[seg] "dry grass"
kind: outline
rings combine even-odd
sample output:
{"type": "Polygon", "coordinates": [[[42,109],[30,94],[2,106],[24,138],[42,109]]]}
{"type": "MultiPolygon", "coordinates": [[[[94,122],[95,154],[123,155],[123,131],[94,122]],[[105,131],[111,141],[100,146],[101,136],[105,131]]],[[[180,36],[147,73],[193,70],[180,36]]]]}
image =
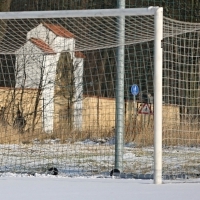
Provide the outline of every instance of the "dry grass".
{"type": "Polygon", "coordinates": [[[168,129],[164,127],[163,136],[163,144],[167,146],[200,146],[200,134],[199,130],[200,127],[196,124],[183,124],[178,126],[177,126],[172,129],[168,129]]]}
{"type": "Polygon", "coordinates": [[[133,142],[137,144],[137,146],[149,146],[153,145],[153,119],[147,116],[147,119],[137,119],[139,118],[133,119],[125,124],[125,142],[133,142]]]}
{"type": "MultiPolygon", "coordinates": [[[[189,124],[185,123],[185,124],[170,126],[174,128],[172,128],[167,127],[169,126],[163,127],[163,131],[162,135],[163,141],[162,140],[163,146],[200,146],[200,133],[199,131],[200,127],[196,124],[189,124]]],[[[133,142],[137,144],[137,146],[153,146],[154,144],[154,135],[153,124],[153,120],[151,120],[147,122],[149,123],[144,123],[141,121],[137,121],[133,123],[129,124],[126,124],[125,133],[125,142],[133,142]]]]}
{"type": "Polygon", "coordinates": [[[114,131],[106,131],[105,129],[91,130],[91,129],[83,131],[73,130],[70,131],[70,129],[65,127],[60,127],[55,129],[54,132],[50,133],[46,133],[39,129],[35,130],[34,132],[30,132],[26,131],[22,133],[12,127],[8,126],[0,126],[0,144],[31,144],[38,141],[40,144],[45,143],[49,140],[53,140],[57,139],[61,143],[73,142],[80,141],[87,139],[95,140],[101,138],[105,138],[105,137],[109,138],[114,136],[114,131]]]}
{"type": "MultiPolygon", "coordinates": [[[[52,140],[59,139],[59,143],[63,143],[81,141],[88,139],[94,140],[106,138],[110,138],[114,137],[115,133],[114,129],[108,130],[104,128],[89,129],[84,131],[79,131],[71,130],[66,126],[60,126],[55,129],[53,133],[44,133],[42,130],[38,129],[33,132],[29,132],[27,131],[23,133],[19,133],[17,130],[10,126],[0,126],[0,144],[31,144],[38,141],[42,144],[42,143],[46,143],[47,140],[52,140]]],[[[194,126],[190,126],[186,124],[182,125],[172,129],[167,129],[167,127],[163,127],[163,146],[175,146],[179,145],[184,146],[200,146],[200,135],[198,127],[194,126]]],[[[125,138],[124,136],[125,143],[134,142],[138,147],[147,146],[153,146],[154,137],[153,132],[153,121],[147,124],[142,124],[142,122],[138,122],[126,124],[125,129],[125,138]]]]}
{"type": "Polygon", "coordinates": [[[74,142],[78,141],[82,141],[86,139],[96,140],[100,138],[110,138],[114,136],[114,129],[108,130],[104,128],[89,128],[83,131],[75,130],[71,130],[67,127],[66,126],[62,126],[55,129],[53,134],[52,134],[53,136],[61,139],[61,142],[65,143],[67,141],[74,142]]]}

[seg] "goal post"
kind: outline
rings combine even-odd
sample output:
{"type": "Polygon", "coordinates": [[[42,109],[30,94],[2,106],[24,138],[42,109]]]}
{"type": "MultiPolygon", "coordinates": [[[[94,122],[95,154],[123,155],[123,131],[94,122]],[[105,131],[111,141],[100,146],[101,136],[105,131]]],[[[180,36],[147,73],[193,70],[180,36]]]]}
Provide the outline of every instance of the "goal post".
{"type": "MultiPolygon", "coordinates": [[[[155,32],[154,43],[154,184],[162,184],[162,68],[163,62],[162,55],[163,53],[161,45],[163,37],[163,8],[156,8],[152,7],[147,9],[145,15],[154,15],[154,28],[155,32]],[[154,13],[150,12],[154,9],[154,13]]],[[[123,170],[123,162],[124,128],[124,102],[123,104],[124,98],[124,48],[120,46],[118,49],[117,81],[116,96],[116,124],[115,129],[116,127],[115,160],[115,168],[121,171],[123,170]]],[[[125,19],[121,16],[119,19],[119,43],[123,44],[124,40],[124,35],[125,19]]],[[[123,8],[125,5],[119,5],[123,8]]],[[[138,11],[138,15],[140,15],[139,10],[138,11]]]]}
{"type": "MultiPolygon", "coordinates": [[[[4,37],[11,40],[8,44],[2,39],[3,44],[0,50],[1,55],[15,55],[15,85],[13,94],[20,90],[20,97],[17,104],[7,106],[10,107],[15,107],[14,113],[17,108],[22,111],[22,99],[25,89],[34,89],[37,97],[34,109],[41,111],[42,124],[43,131],[50,134],[54,131],[55,121],[54,113],[58,110],[54,104],[56,91],[62,93],[62,98],[67,96],[68,105],[67,118],[69,125],[68,129],[76,128],[76,131],[82,131],[83,123],[82,110],[89,115],[82,101],[84,97],[83,90],[83,77],[84,59],[87,59],[88,65],[94,65],[100,61],[103,66],[105,63],[116,62],[116,80],[107,80],[109,72],[105,72],[104,77],[105,81],[113,83],[109,85],[116,85],[115,92],[111,93],[115,100],[116,106],[114,112],[116,113],[115,118],[115,162],[114,167],[123,172],[124,131],[125,111],[124,90],[125,48],[126,45],[138,44],[147,41],[154,41],[154,129],[154,184],[162,184],[162,68],[163,60],[162,56],[163,22],[163,9],[159,7],[144,8],[89,10],[54,11],[12,12],[0,13],[0,17],[1,21],[5,20],[16,29],[16,38],[11,37],[6,31],[7,27],[2,25],[2,33],[6,32],[4,37]],[[119,48],[115,58],[115,53],[111,54],[107,61],[102,61],[105,56],[109,57],[106,53],[102,55],[101,49],[105,48],[119,48]],[[88,60],[94,55],[87,51],[96,50],[100,52],[100,56],[94,61],[88,60]],[[59,70],[63,70],[68,67],[74,68],[72,73],[60,74],[59,70]],[[137,19],[128,18],[126,23],[126,17],[134,17],[146,16],[147,18],[136,24],[137,19]],[[75,122],[71,123],[72,118],[70,114],[74,108],[75,122]],[[148,19],[148,16],[153,16],[155,21],[148,19]],[[90,54],[87,58],[81,51],[90,54]],[[70,31],[65,30],[62,26],[68,27],[70,31]],[[104,23],[104,18],[107,18],[107,24],[104,23]],[[40,108],[38,102],[43,101],[40,108]],[[50,24],[51,20],[57,25],[50,24]],[[85,18],[92,18],[85,22],[85,18]],[[38,68],[34,65],[33,61],[36,63],[38,68]],[[62,66],[57,70],[60,63],[62,66]],[[56,90],[57,85],[61,88],[56,90]],[[70,85],[71,81],[75,84],[70,85]],[[101,61],[98,60],[101,56],[101,61]]],[[[98,115],[101,109],[99,108],[100,102],[99,98],[100,94],[100,87],[98,82],[103,77],[98,77],[97,81],[92,78],[88,78],[86,73],[85,81],[88,79],[93,80],[85,84],[85,88],[93,87],[94,93],[90,92],[90,96],[97,96],[97,105],[98,109],[94,111],[95,119],[90,123],[95,123],[93,132],[95,131],[99,132],[100,128],[99,121],[104,119],[98,115]]],[[[28,108],[25,115],[31,119],[30,127],[26,130],[34,132],[35,128],[33,125],[40,120],[35,110],[28,114],[28,108]]],[[[91,124],[88,122],[86,132],[91,131],[91,124]]],[[[59,112],[63,111],[59,100],[59,112]]],[[[109,97],[107,90],[106,93],[103,97],[109,97]]],[[[109,122],[104,122],[104,128],[109,122]]],[[[7,116],[13,116],[10,112],[7,116]]],[[[103,86],[109,90],[107,85],[103,86]]],[[[102,70],[106,71],[105,66],[102,70]]],[[[87,120],[91,118],[86,116],[87,120]]],[[[97,67],[96,73],[99,71],[97,67]]]]}
{"type": "Polygon", "coordinates": [[[163,31],[163,8],[158,8],[155,13],[154,20],[155,33],[154,44],[154,183],[157,184],[161,184],[162,182],[162,95],[163,97],[162,90],[162,82],[163,78],[162,74],[163,70],[163,53],[162,49],[163,31]]]}

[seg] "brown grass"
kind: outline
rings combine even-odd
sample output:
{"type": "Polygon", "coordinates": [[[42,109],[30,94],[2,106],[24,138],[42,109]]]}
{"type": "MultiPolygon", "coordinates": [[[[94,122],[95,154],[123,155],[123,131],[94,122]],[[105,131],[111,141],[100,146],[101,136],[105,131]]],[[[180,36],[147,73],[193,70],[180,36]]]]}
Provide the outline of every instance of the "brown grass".
{"type": "Polygon", "coordinates": [[[59,142],[62,143],[72,142],[81,141],[86,139],[90,139],[95,140],[99,138],[103,138],[108,137],[108,138],[113,137],[114,132],[112,130],[110,131],[100,130],[102,129],[95,130],[91,130],[91,129],[83,131],[79,131],[71,130],[71,131],[65,127],[60,127],[55,129],[54,132],[50,133],[46,133],[39,129],[32,132],[26,131],[22,133],[12,127],[8,126],[0,126],[0,144],[31,144],[38,141],[38,142],[42,144],[47,142],[47,140],[52,140],[59,139],[59,142]]]}
{"type": "MultiPolygon", "coordinates": [[[[82,131],[69,130],[66,126],[60,126],[55,129],[53,133],[45,133],[39,129],[33,132],[29,132],[27,131],[23,133],[19,133],[17,130],[10,126],[4,126],[0,125],[0,144],[31,144],[35,142],[39,141],[40,144],[46,143],[46,139],[47,140],[59,139],[59,142],[62,143],[82,141],[86,139],[96,140],[101,138],[102,139],[114,137],[115,133],[114,129],[108,130],[104,128],[90,129],[82,131]]],[[[173,129],[169,130],[168,131],[167,127],[163,127],[163,146],[178,146],[176,145],[185,146],[200,146],[200,135],[198,127],[194,126],[192,127],[188,125],[184,124],[173,129]]],[[[153,128],[153,122],[146,124],[140,124],[143,122],[137,122],[135,123],[126,124],[125,129],[125,134],[124,139],[125,143],[130,142],[134,142],[138,147],[147,146],[153,146],[154,141],[153,128]]]]}
{"type": "MultiPolygon", "coordinates": [[[[163,127],[162,138],[162,142],[163,146],[199,146],[200,144],[200,136],[199,127],[196,125],[183,124],[169,129],[169,127],[163,127]]],[[[132,129],[130,129],[130,125],[126,126],[125,135],[125,142],[133,142],[137,144],[137,146],[150,146],[154,145],[154,139],[153,122],[151,122],[151,123],[145,126],[138,125],[134,127],[132,125],[132,129]]]]}

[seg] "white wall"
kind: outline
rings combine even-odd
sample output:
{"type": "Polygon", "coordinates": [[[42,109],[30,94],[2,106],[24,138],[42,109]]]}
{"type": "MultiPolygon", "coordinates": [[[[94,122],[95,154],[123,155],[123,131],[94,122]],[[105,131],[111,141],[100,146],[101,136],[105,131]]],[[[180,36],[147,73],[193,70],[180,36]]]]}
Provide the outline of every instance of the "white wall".
{"type": "Polygon", "coordinates": [[[16,87],[19,88],[23,87],[26,88],[33,88],[38,89],[40,84],[42,84],[43,93],[42,94],[43,104],[45,105],[43,108],[43,128],[45,132],[52,132],[53,130],[54,103],[53,101],[54,93],[54,87],[56,72],[56,68],[59,58],[59,54],[48,55],[44,55],[42,51],[33,44],[28,41],[25,45],[15,52],[16,56],[15,74],[16,78],[16,87]]]}
{"type": "Polygon", "coordinates": [[[74,127],[77,129],[81,129],[82,127],[82,119],[83,99],[83,66],[84,62],[83,58],[74,58],[73,62],[74,66],[74,70],[75,86],[74,104],[74,127]]]}
{"type": "Polygon", "coordinates": [[[43,91],[42,96],[44,108],[43,106],[43,128],[45,132],[51,132],[53,131],[53,127],[54,109],[54,94],[55,86],[56,70],[57,64],[59,57],[59,55],[46,55],[44,63],[45,69],[44,67],[43,86],[43,91]]]}
{"type": "Polygon", "coordinates": [[[16,83],[16,87],[19,88],[23,87],[28,88],[38,88],[39,83],[42,75],[41,72],[43,66],[44,56],[40,49],[39,49],[34,45],[30,42],[28,41],[26,44],[17,51],[15,52],[16,56],[15,71],[16,83]]]}
{"type": "Polygon", "coordinates": [[[55,52],[60,52],[67,51],[71,53],[72,59],[74,55],[75,43],[75,42],[74,38],[70,38],[56,37],[54,41],[51,44],[51,46],[55,52]]]}
{"type": "Polygon", "coordinates": [[[43,24],[41,24],[37,26],[27,33],[27,40],[32,39],[30,38],[35,38],[43,40],[46,44],[51,45],[56,37],[56,35],[51,31],[45,27],[44,28],[43,24]]]}
{"type": "Polygon", "coordinates": [[[73,52],[75,48],[75,39],[73,38],[69,38],[61,37],[56,35],[42,24],[38,25],[38,26],[27,33],[27,40],[32,39],[30,38],[35,38],[43,40],[43,41],[51,47],[54,51],[54,52],[59,53],[63,51],[67,51],[71,52],[71,56],[73,57],[73,52]]]}

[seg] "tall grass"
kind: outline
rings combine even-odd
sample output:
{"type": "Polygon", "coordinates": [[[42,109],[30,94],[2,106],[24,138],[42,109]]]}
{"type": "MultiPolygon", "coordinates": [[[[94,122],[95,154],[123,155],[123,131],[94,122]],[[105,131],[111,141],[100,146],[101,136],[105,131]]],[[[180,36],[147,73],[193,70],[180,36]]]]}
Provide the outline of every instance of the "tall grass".
{"type": "MultiPolygon", "coordinates": [[[[65,126],[59,126],[55,128],[53,132],[49,133],[45,133],[40,129],[36,129],[34,132],[28,131],[21,133],[16,129],[10,126],[6,126],[0,125],[0,144],[32,144],[37,141],[41,144],[45,143],[49,140],[53,140],[57,139],[61,143],[66,143],[70,142],[72,143],[78,141],[82,141],[86,139],[94,140],[95,141],[99,139],[107,139],[115,137],[115,132],[114,128],[112,129],[101,128],[101,127],[95,129],[93,128],[87,129],[83,131],[77,130],[71,130],[65,126]]],[[[171,128],[167,127],[163,127],[162,138],[163,136],[163,146],[200,146],[200,134],[198,126],[192,126],[188,124],[182,124],[180,125],[174,126],[171,128]]],[[[143,122],[139,121],[132,123],[125,123],[125,129],[124,142],[127,143],[133,142],[139,147],[152,146],[154,145],[154,141],[153,120],[145,124],[143,122]]]]}

